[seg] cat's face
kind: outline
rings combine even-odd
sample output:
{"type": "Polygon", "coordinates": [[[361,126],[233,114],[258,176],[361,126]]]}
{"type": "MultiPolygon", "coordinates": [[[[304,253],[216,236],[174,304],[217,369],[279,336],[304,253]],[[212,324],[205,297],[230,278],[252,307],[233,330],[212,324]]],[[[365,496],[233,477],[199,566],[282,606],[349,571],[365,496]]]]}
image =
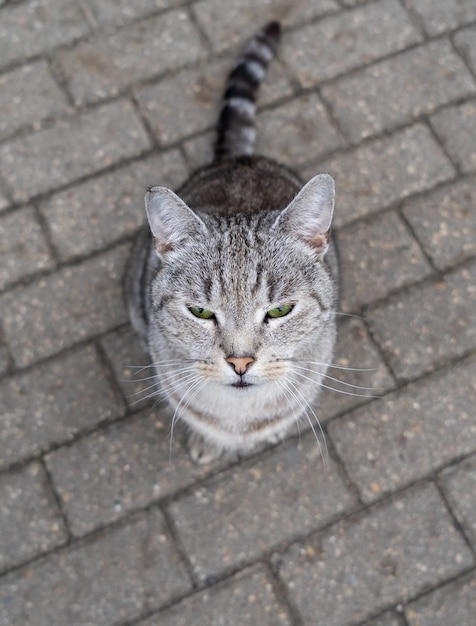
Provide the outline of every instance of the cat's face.
{"type": "Polygon", "coordinates": [[[316,247],[309,244],[310,233],[308,224],[303,228],[288,225],[286,212],[276,212],[253,217],[213,218],[193,216],[187,227],[187,236],[158,243],[161,267],[152,285],[153,317],[150,322],[151,350],[163,360],[179,358],[193,371],[212,383],[224,386],[237,393],[252,393],[262,385],[286,378],[294,359],[305,359],[319,344],[320,337],[328,336],[328,327],[333,324],[334,285],[323,262],[325,233],[329,231],[329,222],[323,221],[319,227],[321,240],[316,247]]]}

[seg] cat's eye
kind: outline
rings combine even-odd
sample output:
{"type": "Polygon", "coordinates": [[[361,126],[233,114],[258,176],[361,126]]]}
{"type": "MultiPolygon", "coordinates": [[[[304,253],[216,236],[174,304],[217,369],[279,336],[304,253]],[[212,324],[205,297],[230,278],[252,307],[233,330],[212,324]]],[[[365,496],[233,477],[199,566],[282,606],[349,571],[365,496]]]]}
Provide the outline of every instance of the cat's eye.
{"type": "Polygon", "coordinates": [[[199,307],[192,306],[188,308],[192,314],[198,318],[203,319],[210,319],[214,318],[214,314],[212,311],[199,307]]]}
{"type": "Polygon", "coordinates": [[[283,317],[287,315],[291,312],[295,305],[291,304],[284,304],[267,311],[267,317],[272,318],[278,318],[283,317]]]}

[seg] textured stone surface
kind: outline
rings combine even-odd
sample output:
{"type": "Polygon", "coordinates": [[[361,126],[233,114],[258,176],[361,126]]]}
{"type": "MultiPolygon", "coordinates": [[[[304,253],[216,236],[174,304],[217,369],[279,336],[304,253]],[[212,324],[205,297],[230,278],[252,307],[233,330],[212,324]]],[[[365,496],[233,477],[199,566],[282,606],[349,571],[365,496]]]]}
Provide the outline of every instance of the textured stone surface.
{"type": "Polygon", "coordinates": [[[476,17],[476,7],[473,0],[404,0],[404,5],[420,17],[425,29],[429,34],[434,35],[453,29],[467,22],[473,21],[476,17]]]}
{"type": "Polygon", "coordinates": [[[293,100],[276,108],[265,111],[258,115],[257,124],[258,135],[256,148],[258,153],[262,153],[266,150],[268,156],[294,167],[299,165],[344,145],[344,140],[329,117],[322,103],[315,93],[297,100],[293,100]]]}
{"type": "Polygon", "coordinates": [[[0,526],[3,530],[0,534],[0,571],[23,562],[39,553],[52,548],[66,540],[66,535],[62,519],[55,503],[53,495],[47,484],[46,476],[42,467],[36,462],[19,471],[0,475],[0,526]]]}
{"type": "Polygon", "coordinates": [[[20,60],[49,50],[55,46],[69,42],[88,33],[89,29],[81,8],[80,3],[74,0],[43,0],[39,2],[32,0],[20,3],[12,3],[3,10],[0,16],[0,65],[8,64],[16,59],[20,60]]]}
{"type": "Polygon", "coordinates": [[[344,14],[329,17],[299,30],[289,36],[283,47],[283,57],[303,86],[308,88],[344,72],[375,60],[380,57],[404,48],[419,41],[421,37],[408,16],[396,0],[383,0],[379,2],[374,2],[344,14]]]}
{"type": "Polygon", "coordinates": [[[474,506],[474,495],[476,492],[476,457],[473,456],[457,465],[450,467],[442,472],[441,478],[444,489],[457,518],[462,525],[473,546],[476,547],[476,510],[474,506]]]}
{"type": "Polygon", "coordinates": [[[342,626],[362,620],[369,616],[371,606],[375,610],[406,599],[410,595],[461,571],[473,563],[473,557],[464,541],[454,528],[443,502],[434,487],[427,486],[410,491],[380,508],[367,510],[365,516],[347,520],[338,524],[302,543],[293,545],[288,552],[277,556],[275,561],[293,602],[299,606],[304,623],[311,624],[318,613],[321,622],[342,626]]]}
{"type": "Polygon", "coordinates": [[[409,121],[420,115],[431,113],[438,107],[450,101],[475,92],[475,81],[448,41],[436,41],[373,65],[349,77],[344,78],[331,85],[324,87],[323,94],[333,110],[342,128],[353,142],[409,121]],[[405,93],[405,99],[395,98],[395,93],[405,93]]]}
{"type": "Polygon", "coordinates": [[[474,347],[476,342],[476,264],[451,273],[441,281],[410,290],[404,294],[396,296],[369,312],[369,318],[371,329],[387,356],[393,369],[400,378],[411,378],[431,369],[449,359],[463,355],[474,347]]]}
{"type": "Polygon", "coordinates": [[[233,626],[248,626],[252,624],[263,626],[291,626],[293,622],[287,609],[277,598],[268,574],[260,566],[243,572],[225,583],[209,591],[203,591],[182,602],[170,610],[156,615],[144,621],[139,622],[137,626],[187,626],[191,624],[200,624],[200,626],[214,626],[220,624],[226,624],[232,615],[233,621],[233,626]]]}
{"type": "Polygon", "coordinates": [[[89,41],[68,52],[62,53],[59,58],[64,73],[69,77],[68,86],[76,103],[94,100],[119,93],[130,84],[139,80],[157,75],[198,59],[204,52],[198,35],[186,12],[182,11],[173,11],[157,17],[148,19],[120,30],[107,37],[100,37],[89,41]],[[173,54],[169,53],[173,45],[173,54]]]}
{"type": "Polygon", "coordinates": [[[0,217],[0,289],[36,271],[51,268],[54,264],[43,233],[33,209],[27,208],[0,217]]]}
{"type": "Polygon", "coordinates": [[[476,451],[476,416],[472,408],[476,401],[476,362],[474,359],[449,370],[444,370],[431,378],[406,387],[404,391],[390,395],[334,421],[329,426],[330,436],[349,473],[357,484],[364,501],[370,501],[413,481],[465,454],[476,451]],[[441,389],[448,390],[443,394],[439,393],[441,389]]]}
{"type": "Polygon", "coordinates": [[[442,269],[476,255],[476,213],[473,209],[476,205],[476,181],[473,177],[446,186],[422,197],[407,201],[403,206],[403,214],[410,224],[424,249],[438,268],[442,269]]]}
{"type": "Polygon", "coordinates": [[[476,101],[471,101],[456,107],[447,109],[431,117],[431,123],[437,134],[440,137],[452,159],[456,162],[463,172],[470,173],[476,171],[476,131],[474,121],[476,114],[476,101]]]}
{"type": "Polygon", "coordinates": [[[258,2],[251,0],[237,0],[227,5],[227,10],[223,12],[223,7],[220,0],[202,0],[193,4],[193,11],[200,25],[204,30],[210,40],[214,50],[222,50],[243,41],[254,34],[257,28],[271,20],[280,20],[284,26],[289,26],[307,21],[338,9],[338,3],[334,0],[322,0],[312,3],[305,0],[296,0],[284,3],[258,2]]]}
{"type": "Polygon", "coordinates": [[[353,224],[339,231],[339,247],[342,274],[342,295],[341,306],[343,310],[352,311],[358,310],[361,305],[383,297],[396,288],[423,278],[431,269],[420,248],[398,216],[391,212],[353,224]]]}
{"type": "Polygon", "coordinates": [[[389,205],[413,193],[429,189],[438,183],[453,177],[453,168],[425,125],[418,124],[393,135],[370,142],[350,152],[346,152],[307,168],[304,173],[306,179],[318,171],[328,172],[336,177],[338,203],[335,215],[335,225],[338,226],[389,205]]]}
{"type": "Polygon", "coordinates": [[[168,538],[162,516],[156,509],[148,514],[132,521],[127,525],[96,536],[93,541],[83,544],[78,544],[35,563],[26,569],[16,572],[0,581],[0,624],[9,624],[63,626],[67,624],[93,624],[97,626],[115,624],[138,617],[146,609],[151,609],[186,591],[190,585],[186,572],[168,538]]]}
{"type": "Polygon", "coordinates": [[[323,382],[330,389],[324,389],[318,402],[316,412],[321,422],[342,411],[351,409],[367,401],[373,396],[378,396],[388,389],[394,386],[393,378],[389,373],[377,349],[369,337],[362,320],[354,317],[339,316],[339,323],[335,354],[332,361],[334,366],[329,368],[327,372],[328,379],[323,382]],[[343,384],[337,383],[339,379],[343,384]]]}
{"type": "Polygon", "coordinates": [[[31,371],[3,380],[1,384],[0,403],[0,413],[2,417],[0,424],[0,440],[2,452],[0,456],[0,468],[28,457],[54,444],[60,444],[68,441],[79,432],[90,429],[105,420],[120,416],[123,412],[122,402],[115,396],[93,349],[89,347],[62,358],[43,364],[31,371]]]}
{"type": "Polygon", "coordinates": [[[23,201],[35,195],[66,184],[126,158],[136,156],[149,147],[149,141],[141,124],[132,106],[127,102],[115,102],[87,112],[82,115],[59,122],[54,126],[23,138],[14,140],[0,146],[0,163],[2,174],[14,191],[14,198],[18,201],[23,201]]]}
{"type": "Polygon", "coordinates": [[[375,619],[365,623],[365,626],[404,626],[404,622],[400,616],[392,612],[385,612],[383,615],[375,619]]]}
{"type": "Polygon", "coordinates": [[[0,120],[0,138],[4,138],[24,126],[37,125],[45,119],[57,115],[64,114],[67,110],[67,102],[66,97],[54,81],[49,71],[47,63],[43,61],[27,65],[0,76],[0,109],[2,113],[0,120]],[[31,106],[31,101],[35,101],[35,107],[31,106]]]}
{"type": "Polygon", "coordinates": [[[113,328],[127,320],[121,285],[125,262],[129,251],[129,246],[122,246],[91,259],[81,266],[67,267],[26,287],[20,287],[2,296],[0,300],[0,306],[4,312],[3,323],[7,342],[18,365],[23,366],[56,353],[82,340],[113,328]]]}
{"type": "Polygon", "coordinates": [[[325,471],[316,441],[311,432],[298,443],[292,442],[282,449],[278,449],[261,461],[237,471],[231,470],[196,490],[190,495],[170,505],[169,509],[181,541],[187,552],[198,576],[202,579],[250,559],[251,555],[267,551],[281,541],[301,535],[321,526],[354,504],[354,497],[343,483],[332,462],[325,471]],[[260,505],[265,499],[268,505],[261,510],[260,505]],[[244,502],[248,503],[246,507],[239,506],[244,502]]]}
{"type": "Polygon", "coordinates": [[[454,35],[454,42],[458,50],[463,56],[473,71],[474,73],[476,70],[476,27],[463,29],[454,35]]]}
{"type": "Polygon", "coordinates": [[[67,260],[79,255],[88,254],[102,248],[135,232],[145,220],[144,197],[147,188],[159,183],[163,185],[174,187],[186,177],[186,166],[179,152],[174,150],[122,168],[93,180],[78,185],[57,194],[40,204],[40,209],[47,221],[53,242],[62,260],[67,260]]]}
{"type": "Polygon", "coordinates": [[[171,412],[147,409],[134,418],[108,428],[81,440],[70,448],[53,452],[47,458],[47,464],[60,497],[72,531],[76,535],[82,535],[98,526],[106,524],[120,518],[129,511],[145,507],[153,501],[187,485],[209,471],[209,468],[194,465],[180,444],[176,432],[172,446],[170,440],[171,412]]]}
{"type": "Polygon", "coordinates": [[[182,4],[181,0],[136,0],[132,3],[128,0],[88,0],[88,3],[92,10],[94,16],[99,24],[108,26],[113,25],[117,26],[125,24],[132,20],[147,16],[161,10],[172,8],[175,6],[182,4]]]}
{"type": "Polygon", "coordinates": [[[474,622],[474,617],[476,613],[476,579],[474,575],[462,578],[429,594],[410,604],[405,613],[410,626],[447,626],[451,624],[457,624],[463,626],[471,626],[474,622]]]}

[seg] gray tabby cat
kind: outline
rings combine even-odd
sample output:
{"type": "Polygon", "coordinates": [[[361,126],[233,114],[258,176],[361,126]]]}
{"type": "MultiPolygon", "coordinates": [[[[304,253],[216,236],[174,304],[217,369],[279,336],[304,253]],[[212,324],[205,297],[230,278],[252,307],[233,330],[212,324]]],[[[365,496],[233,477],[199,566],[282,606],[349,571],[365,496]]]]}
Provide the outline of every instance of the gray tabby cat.
{"type": "Polygon", "coordinates": [[[273,21],[249,41],[229,77],[219,124],[214,163],[196,173],[177,193],[161,186],[151,187],[144,200],[150,228],[140,234],[132,254],[127,277],[128,304],[132,323],[147,345],[154,364],[156,388],[175,409],[173,424],[180,417],[190,429],[189,445],[192,458],[204,463],[228,450],[248,450],[263,442],[277,442],[301,416],[308,416],[333,353],[336,331],[335,321],[337,264],[330,232],[334,203],[334,185],[332,177],[322,173],[303,185],[294,173],[267,158],[253,156],[255,133],[255,94],[280,39],[280,25],[273,21]]]}

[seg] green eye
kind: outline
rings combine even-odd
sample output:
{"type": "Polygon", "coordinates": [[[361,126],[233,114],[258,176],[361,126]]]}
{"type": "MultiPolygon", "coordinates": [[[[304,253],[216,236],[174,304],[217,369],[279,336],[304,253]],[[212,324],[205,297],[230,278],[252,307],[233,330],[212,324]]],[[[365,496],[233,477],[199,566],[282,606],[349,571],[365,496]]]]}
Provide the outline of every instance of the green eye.
{"type": "Polygon", "coordinates": [[[276,318],[283,317],[289,314],[294,307],[294,305],[290,304],[284,304],[282,305],[272,309],[267,312],[267,316],[272,318],[276,318]]]}
{"type": "Polygon", "coordinates": [[[195,316],[201,319],[209,319],[214,318],[214,313],[211,311],[200,307],[196,307],[192,306],[193,307],[189,307],[190,312],[195,316]]]}

